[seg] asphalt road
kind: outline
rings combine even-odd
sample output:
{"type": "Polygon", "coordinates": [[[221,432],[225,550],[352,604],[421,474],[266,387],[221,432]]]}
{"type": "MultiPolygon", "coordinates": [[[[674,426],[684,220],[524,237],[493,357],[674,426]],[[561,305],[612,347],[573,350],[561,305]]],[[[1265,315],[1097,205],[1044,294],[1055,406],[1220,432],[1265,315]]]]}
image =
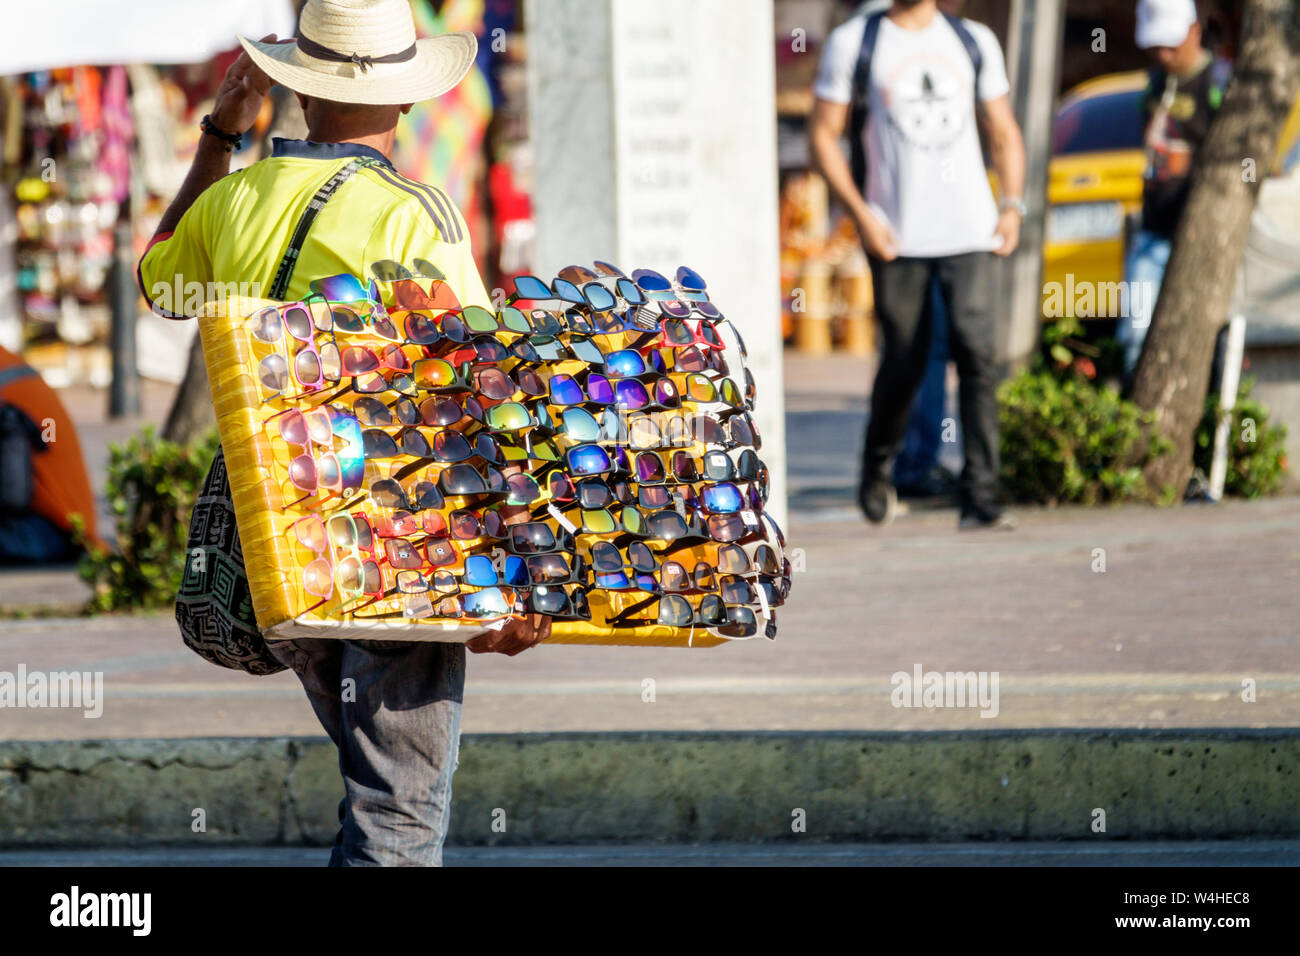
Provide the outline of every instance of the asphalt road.
{"type": "MultiPolygon", "coordinates": [[[[501,847],[447,847],[444,861],[446,866],[675,867],[845,867],[937,866],[1076,867],[1151,866],[1200,867],[1233,866],[1300,866],[1300,841],[1215,841],[1211,842],[1118,842],[922,844],[672,845],[501,847]]],[[[18,850],[0,851],[0,867],[77,867],[248,866],[269,867],[325,866],[330,852],[325,848],[283,847],[213,849],[178,847],[174,848],[18,850]]]]}

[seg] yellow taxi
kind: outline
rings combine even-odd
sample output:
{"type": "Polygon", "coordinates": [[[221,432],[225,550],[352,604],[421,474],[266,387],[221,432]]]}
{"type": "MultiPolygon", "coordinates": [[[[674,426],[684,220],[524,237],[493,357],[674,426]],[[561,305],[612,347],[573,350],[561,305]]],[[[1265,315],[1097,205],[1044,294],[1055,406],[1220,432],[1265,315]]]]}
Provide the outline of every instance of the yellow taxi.
{"type": "Polygon", "coordinates": [[[1144,124],[1139,102],[1148,78],[1143,70],[1103,76],[1086,81],[1068,92],[1058,109],[1053,130],[1052,158],[1049,165],[1043,265],[1044,315],[1049,319],[1061,314],[1057,303],[1064,303],[1064,315],[1073,315],[1076,298],[1072,290],[1123,280],[1126,216],[1140,210],[1146,159],[1142,144],[1144,124]]]}
{"type": "MultiPolygon", "coordinates": [[[[1141,98],[1148,79],[1144,70],[1098,76],[1074,87],[1062,100],[1055,117],[1049,175],[1043,257],[1044,318],[1074,315],[1076,302],[1100,304],[1108,300],[1101,293],[1080,295],[1078,290],[1099,290],[1124,279],[1125,217],[1140,211],[1145,163],[1141,98]]],[[[1300,103],[1298,99],[1284,127],[1275,161],[1267,172],[1274,173],[1291,168],[1296,163],[1300,130],[1300,103]]],[[[1103,308],[1084,309],[1078,318],[1116,318],[1103,308]]]]}

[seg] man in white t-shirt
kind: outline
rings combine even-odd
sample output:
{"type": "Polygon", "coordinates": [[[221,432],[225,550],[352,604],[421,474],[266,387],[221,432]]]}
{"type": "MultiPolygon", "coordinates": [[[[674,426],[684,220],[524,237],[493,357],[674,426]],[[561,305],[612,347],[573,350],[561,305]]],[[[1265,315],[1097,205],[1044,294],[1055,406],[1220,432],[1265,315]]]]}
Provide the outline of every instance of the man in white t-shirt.
{"type": "Polygon", "coordinates": [[[812,154],[831,190],[853,218],[869,258],[884,348],[873,391],[858,498],[869,521],[891,521],[897,504],[889,473],[905,433],[910,407],[925,370],[931,331],[921,320],[931,279],[936,276],[950,316],[950,350],[959,374],[965,460],[961,481],[961,528],[1013,527],[999,501],[993,255],[1009,256],[1019,241],[1025,161],[1023,142],[1008,100],[1009,87],[998,39],[984,25],[942,14],[935,0],[896,0],[884,14],[859,13],[831,33],[823,53],[810,132],[812,154]],[[865,105],[866,117],[861,131],[866,182],[858,182],[839,145],[857,102],[865,105]],[[985,170],[977,122],[977,101],[1003,198],[995,203],[985,170]]]}

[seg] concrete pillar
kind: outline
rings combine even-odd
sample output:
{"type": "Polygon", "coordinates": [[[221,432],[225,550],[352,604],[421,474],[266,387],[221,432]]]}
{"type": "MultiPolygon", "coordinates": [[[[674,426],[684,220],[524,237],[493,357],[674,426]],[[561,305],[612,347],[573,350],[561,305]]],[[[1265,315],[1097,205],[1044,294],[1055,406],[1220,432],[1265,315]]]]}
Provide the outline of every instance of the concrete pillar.
{"type": "Polygon", "coordinates": [[[679,265],[690,265],[708,281],[711,297],[744,334],[759,395],[755,416],[772,476],[771,512],[785,524],[785,461],[780,300],[773,17],[772,0],[526,0],[529,108],[535,170],[533,191],[537,236],[535,268],[547,276],[568,264],[608,258],[625,270],[650,267],[671,276],[679,265]]]}
{"type": "Polygon", "coordinates": [[[1056,93],[1063,37],[1065,0],[1012,0],[1007,50],[1012,105],[1024,137],[1027,162],[1024,200],[1029,212],[1022,224],[1019,247],[1002,268],[1000,300],[1003,318],[998,345],[998,357],[1002,363],[1013,368],[1027,362],[1037,344],[1041,320],[1042,298],[1042,250],[1045,232],[1046,196],[1056,93]]]}

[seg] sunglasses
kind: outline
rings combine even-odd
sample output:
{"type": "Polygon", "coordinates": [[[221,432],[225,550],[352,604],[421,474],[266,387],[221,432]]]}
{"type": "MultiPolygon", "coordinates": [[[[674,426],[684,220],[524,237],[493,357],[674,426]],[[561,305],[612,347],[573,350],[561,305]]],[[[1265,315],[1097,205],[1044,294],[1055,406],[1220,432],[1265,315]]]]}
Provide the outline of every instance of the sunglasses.
{"type": "Polygon", "coordinates": [[[302,447],[306,452],[312,443],[332,448],[334,434],[329,410],[323,406],[304,411],[296,409],[287,410],[271,417],[277,420],[280,436],[286,443],[302,447]]]}
{"type": "Polygon", "coordinates": [[[707,350],[723,350],[725,346],[711,323],[700,319],[688,319],[684,317],[666,317],[660,324],[660,334],[657,340],[652,340],[653,344],[670,349],[681,349],[697,347],[707,350]]]}
{"type": "Polygon", "coordinates": [[[577,585],[568,587],[548,585],[533,586],[528,596],[528,607],[535,613],[545,614],[555,619],[592,620],[585,587],[577,585]]]}
{"type": "Polygon", "coordinates": [[[294,506],[323,490],[332,495],[347,497],[361,487],[364,474],[364,458],[355,458],[339,453],[332,452],[316,456],[303,454],[291,459],[288,468],[288,481],[281,489],[283,503],[281,507],[282,511],[294,506]]]}
{"type": "Polygon", "coordinates": [[[442,394],[474,392],[474,388],[471,381],[471,365],[467,362],[461,363],[458,370],[449,360],[442,358],[422,358],[412,364],[410,377],[414,388],[442,394]]]}
{"type": "Polygon", "coordinates": [[[329,540],[320,516],[310,515],[295,522],[293,527],[298,542],[317,556],[303,568],[303,587],[306,592],[322,599],[303,612],[307,613],[319,607],[334,594],[334,571],[329,540]]]}
{"type": "Polygon", "coordinates": [[[437,429],[423,428],[419,426],[410,426],[400,430],[396,439],[382,432],[394,449],[394,453],[446,463],[457,463],[465,461],[476,454],[465,434],[447,428],[437,429]]]}
{"type": "Polygon", "coordinates": [[[558,532],[543,521],[512,524],[507,528],[506,547],[511,553],[519,555],[531,555],[558,552],[572,552],[574,545],[573,536],[561,528],[558,532]]]}
{"type": "Polygon", "coordinates": [[[725,544],[719,546],[716,557],[716,564],[720,572],[728,574],[739,575],[759,574],[774,577],[788,575],[789,559],[784,559],[778,549],[767,543],[760,543],[748,548],[735,544],[725,544]]]}
{"type": "Polygon", "coordinates": [[[720,375],[729,375],[729,368],[723,356],[723,350],[703,348],[693,345],[686,348],[670,350],[669,354],[673,357],[673,372],[710,372],[720,375]]]}
{"type": "Polygon", "coordinates": [[[472,370],[473,379],[478,393],[493,401],[511,399],[516,393],[521,392],[530,397],[539,397],[547,393],[547,386],[533,370],[526,368],[518,368],[508,374],[497,367],[480,367],[472,370]]]}
{"type": "Polygon", "coordinates": [[[440,599],[434,610],[436,616],[448,618],[463,618],[481,622],[488,622],[512,617],[518,598],[513,590],[496,587],[490,587],[482,590],[448,597],[440,599]]]}
{"type": "MultiPolygon", "coordinates": [[[[418,407],[418,417],[426,426],[449,427],[469,418],[481,422],[483,414],[482,406],[478,399],[472,395],[465,395],[460,399],[444,396],[434,396],[424,400],[418,407]]],[[[407,425],[416,422],[402,422],[407,425]]]]}
{"type": "Polygon", "coordinates": [[[409,490],[401,485],[399,481],[391,477],[378,479],[371,482],[368,489],[370,497],[378,507],[408,512],[420,512],[444,508],[444,498],[436,483],[428,480],[420,480],[413,482],[409,490]]]}
{"type": "Polygon", "coordinates": [[[428,277],[420,277],[430,281],[422,283],[414,276],[406,276],[395,279],[377,279],[382,285],[381,292],[387,292],[386,304],[391,311],[446,311],[460,308],[460,302],[450,284],[444,280],[428,277]]]}
{"type": "Polygon", "coordinates": [[[473,437],[473,453],[487,463],[500,466],[513,465],[525,465],[530,459],[530,452],[526,442],[523,446],[497,435],[483,431],[473,437]]]}
{"type": "MultiPolygon", "coordinates": [[[[350,305],[335,303],[330,306],[332,332],[338,333],[374,335],[395,343],[401,343],[407,340],[403,330],[394,319],[379,307],[372,305],[364,311],[359,311],[350,305]]],[[[404,322],[403,326],[408,326],[415,335],[428,340],[417,344],[428,344],[442,336],[436,334],[438,330],[434,328],[432,333],[420,326],[404,322]]]]}
{"type": "Polygon", "coordinates": [[[505,478],[501,471],[491,465],[487,465],[482,472],[472,465],[461,463],[450,465],[440,473],[437,480],[440,490],[448,497],[480,497],[490,500],[503,500],[511,494],[505,478]]]}
{"type": "Polygon", "coordinates": [[[584,383],[580,384],[572,375],[564,373],[552,375],[548,384],[549,403],[558,406],[572,406],[586,404],[601,406],[614,405],[616,400],[614,386],[607,377],[600,373],[589,372],[584,383]]]}
{"type": "Polygon", "coordinates": [[[409,425],[419,424],[421,420],[420,410],[411,399],[403,396],[390,405],[372,396],[359,396],[352,404],[352,412],[362,425],[368,427],[384,427],[396,424],[409,425]]]}
{"type": "Polygon", "coordinates": [[[348,601],[364,596],[371,600],[354,610],[359,610],[383,597],[384,586],[379,554],[375,547],[376,538],[369,520],[361,513],[333,515],[326,523],[327,535],[336,549],[349,552],[336,563],[336,584],[348,601]]]}
{"type": "Polygon", "coordinates": [[[728,407],[723,413],[728,413],[732,410],[744,410],[745,400],[740,388],[731,377],[722,377],[716,382],[707,375],[701,372],[680,374],[674,377],[680,379],[680,388],[685,397],[692,401],[703,404],[721,404],[728,407]]]}
{"type": "Polygon", "coordinates": [[[409,269],[400,263],[392,259],[382,259],[372,263],[370,268],[372,276],[376,279],[382,281],[390,281],[417,277],[430,279],[445,280],[446,276],[435,266],[426,259],[417,257],[412,260],[413,269],[409,269]]]}
{"type": "Polygon", "coordinates": [[[713,594],[706,594],[701,598],[698,610],[684,595],[673,593],[663,593],[626,609],[609,620],[616,625],[629,624],[655,624],[676,628],[699,626],[713,628],[726,624],[728,619],[727,609],[719,597],[713,594]],[[638,620],[631,616],[655,603],[659,605],[654,619],[638,620]]]}
{"type": "Polygon", "coordinates": [[[504,556],[499,567],[492,557],[485,555],[469,555],[465,560],[463,579],[465,583],[475,587],[492,587],[505,586],[515,588],[529,587],[530,583],[529,573],[523,558],[511,555],[504,556]]]}
{"type": "MultiPolygon", "coordinates": [[[[291,365],[286,355],[278,354],[264,358],[259,364],[259,376],[264,386],[281,394],[289,384],[289,370],[306,395],[321,390],[326,380],[326,363],[315,341],[317,327],[311,311],[305,303],[298,302],[260,310],[249,318],[249,327],[255,340],[281,348],[286,335],[300,344],[294,352],[291,365]]],[[[331,371],[336,371],[339,363],[330,361],[331,371]]]]}
{"type": "Polygon", "coordinates": [[[685,566],[678,561],[664,561],[659,573],[659,580],[663,593],[702,593],[717,592],[718,584],[715,566],[703,561],[697,562],[692,570],[688,572],[685,566]]]}
{"type": "Polygon", "coordinates": [[[432,510],[417,512],[396,508],[391,515],[379,514],[368,515],[374,532],[379,538],[397,538],[421,535],[432,537],[449,537],[449,530],[445,518],[441,512],[432,510]]]}
{"type": "Polygon", "coordinates": [[[460,319],[471,332],[493,334],[497,332],[509,332],[521,335],[531,334],[534,330],[527,314],[512,305],[507,305],[495,313],[481,306],[471,305],[463,308],[460,313],[460,319]]]}
{"type": "Polygon", "coordinates": [[[566,511],[575,506],[591,510],[632,503],[634,499],[631,484],[619,478],[613,478],[608,481],[594,478],[580,480],[575,485],[565,473],[553,472],[549,479],[548,486],[551,502],[560,504],[560,511],[566,511]]]}
{"type": "Polygon", "coordinates": [[[354,377],[381,370],[396,372],[411,372],[412,363],[401,347],[395,344],[390,344],[379,348],[356,345],[348,345],[340,348],[340,363],[343,374],[354,377]]]}
{"type": "Polygon", "coordinates": [[[625,564],[622,554],[615,544],[601,540],[591,544],[592,570],[595,576],[596,586],[608,590],[639,590],[656,593],[661,589],[652,572],[657,563],[642,542],[632,542],[629,546],[629,560],[625,564]],[[632,560],[631,556],[634,547],[638,547],[648,556],[652,567],[645,569],[643,557],[639,568],[632,560]]]}
{"type": "Polygon", "coordinates": [[[694,416],[694,432],[696,440],[706,445],[719,445],[728,450],[747,447],[757,450],[761,447],[761,439],[749,413],[743,412],[730,417],[725,426],[717,418],[702,413],[694,416]]]}
{"type": "Polygon", "coordinates": [[[528,581],[535,585],[553,586],[567,584],[587,584],[589,575],[587,568],[580,558],[556,552],[512,558],[513,560],[522,561],[527,571],[528,581]]]}
{"type": "Polygon", "coordinates": [[[667,370],[663,358],[656,349],[647,350],[645,355],[633,348],[611,351],[605,356],[604,369],[606,375],[612,379],[651,377],[665,374],[667,370]]]}
{"type": "Polygon", "coordinates": [[[515,432],[539,426],[548,427],[550,423],[549,415],[545,420],[541,418],[521,402],[513,401],[505,401],[484,410],[483,427],[490,433],[504,433],[515,432]]]}
{"type": "Polygon", "coordinates": [[[512,357],[512,352],[494,337],[486,335],[476,335],[471,338],[461,347],[445,356],[446,360],[459,366],[466,363],[479,364],[494,364],[507,361],[512,357]]]}

